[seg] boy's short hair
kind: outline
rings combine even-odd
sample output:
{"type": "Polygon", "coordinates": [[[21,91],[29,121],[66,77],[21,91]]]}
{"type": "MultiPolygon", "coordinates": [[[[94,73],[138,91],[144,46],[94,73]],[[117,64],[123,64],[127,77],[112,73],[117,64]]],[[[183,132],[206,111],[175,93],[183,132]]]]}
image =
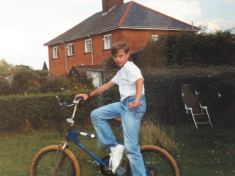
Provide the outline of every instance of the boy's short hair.
{"type": "Polygon", "coordinates": [[[129,45],[128,47],[127,43],[121,41],[117,41],[119,42],[114,43],[111,48],[111,53],[113,56],[118,53],[119,50],[122,49],[123,49],[126,54],[129,52],[129,45]]]}

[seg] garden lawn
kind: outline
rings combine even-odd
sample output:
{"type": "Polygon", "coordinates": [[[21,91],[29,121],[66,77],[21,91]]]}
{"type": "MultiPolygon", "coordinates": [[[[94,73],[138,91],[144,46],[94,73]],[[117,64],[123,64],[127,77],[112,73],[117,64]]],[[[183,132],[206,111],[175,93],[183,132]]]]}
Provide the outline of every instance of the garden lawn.
{"type": "MultiPolygon", "coordinates": [[[[193,126],[173,126],[165,127],[166,132],[171,136],[173,132],[173,138],[179,149],[179,153],[174,153],[173,155],[178,165],[181,176],[214,176],[218,175],[225,176],[235,176],[235,129],[228,129],[224,127],[218,126],[211,128],[207,125],[199,126],[201,130],[197,131],[193,126]]],[[[29,176],[31,164],[34,156],[39,150],[46,146],[59,144],[60,136],[58,132],[42,131],[44,132],[35,132],[31,133],[25,132],[25,134],[5,133],[0,133],[0,176],[29,176]]],[[[98,168],[91,167],[92,158],[77,148],[72,142],[69,149],[76,155],[79,162],[82,176],[98,176],[102,175],[98,168]]],[[[97,140],[88,140],[84,141],[80,141],[92,151],[100,157],[106,155],[109,151],[102,147],[98,150],[97,145],[97,140]]],[[[86,132],[94,132],[92,128],[86,132]]]]}
{"type": "Polygon", "coordinates": [[[174,127],[174,140],[178,145],[180,152],[174,157],[177,163],[180,170],[180,174],[183,176],[214,176],[218,175],[225,176],[235,176],[235,129],[229,129],[222,127],[216,126],[212,128],[207,125],[199,125],[199,131],[195,129],[195,125],[190,128],[185,126],[183,127],[174,127]]]}

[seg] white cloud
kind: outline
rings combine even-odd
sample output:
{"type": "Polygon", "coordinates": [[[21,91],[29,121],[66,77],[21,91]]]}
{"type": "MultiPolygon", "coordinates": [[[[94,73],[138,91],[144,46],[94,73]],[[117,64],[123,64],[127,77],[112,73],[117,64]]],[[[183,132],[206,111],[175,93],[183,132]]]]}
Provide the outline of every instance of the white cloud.
{"type": "Polygon", "coordinates": [[[202,16],[201,15],[201,12],[200,5],[198,1],[186,2],[178,0],[167,0],[163,1],[157,0],[149,0],[145,5],[160,12],[172,17],[185,22],[190,23],[198,17],[202,16]]]}
{"type": "Polygon", "coordinates": [[[220,1],[231,4],[235,3],[235,0],[220,0],[220,1]]]}

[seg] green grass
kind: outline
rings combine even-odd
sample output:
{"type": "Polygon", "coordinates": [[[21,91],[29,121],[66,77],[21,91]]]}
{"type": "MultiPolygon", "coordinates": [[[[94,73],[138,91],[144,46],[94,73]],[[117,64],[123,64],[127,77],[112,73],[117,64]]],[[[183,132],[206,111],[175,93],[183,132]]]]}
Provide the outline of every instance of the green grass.
{"type": "Polygon", "coordinates": [[[185,126],[183,127],[174,127],[175,133],[174,139],[178,146],[180,150],[178,155],[174,157],[178,164],[180,171],[181,175],[200,176],[214,176],[218,175],[229,176],[234,176],[235,174],[235,129],[227,129],[223,127],[216,126],[213,128],[211,128],[207,125],[199,126],[200,130],[199,131],[195,130],[195,127],[190,128],[185,126]]]}
{"type": "MultiPolygon", "coordinates": [[[[226,129],[225,127],[217,126],[211,129],[208,125],[198,126],[201,130],[197,131],[194,127],[188,126],[173,126],[165,127],[164,130],[173,141],[174,139],[174,144],[177,146],[178,150],[171,153],[177,162],[181,176],[214,176],[218,175],[229,176],[235,176],[235,129],[226,129]]],[[[37,132],[20,134],[0,133],[0,176],[30,176],[30,171],[31,163],[35,154],[41,149],[49,145],[59,145],[60,137],[58,132],[43,131],[41,132],[37,132]]],[[[72,143],[71,144],[69,149],[74,153],[78,160],[81,168],[82,176],[88,176],[92,175],[96,176],[101,175],[99,168],[95,168],[91,167],[92,158],[78,148],[72,143]]],[[[80,142],[100,157],[107,155],[109,151],[103,148],[97,149],[97,140],[83,140],[80,142]]],[[[92,133],[94,131],[91,127],[90,129],[81,131],[92,133]]],[[[172,143],[171,139],[169,143],[172,143]]],[[[142,138],[140,142],[142,143],[142,138]]]]}

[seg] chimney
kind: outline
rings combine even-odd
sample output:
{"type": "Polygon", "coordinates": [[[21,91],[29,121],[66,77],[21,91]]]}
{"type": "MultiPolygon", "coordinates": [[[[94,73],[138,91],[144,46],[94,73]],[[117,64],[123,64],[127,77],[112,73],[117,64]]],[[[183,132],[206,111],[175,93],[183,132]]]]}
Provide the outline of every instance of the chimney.
{"type": "Polygon", "coordinates": [[[108,11],[108,10],[116,5],[117,6],[123,5],[123,0],[102,0],[103,12],[103,13],[108,11]]]}

